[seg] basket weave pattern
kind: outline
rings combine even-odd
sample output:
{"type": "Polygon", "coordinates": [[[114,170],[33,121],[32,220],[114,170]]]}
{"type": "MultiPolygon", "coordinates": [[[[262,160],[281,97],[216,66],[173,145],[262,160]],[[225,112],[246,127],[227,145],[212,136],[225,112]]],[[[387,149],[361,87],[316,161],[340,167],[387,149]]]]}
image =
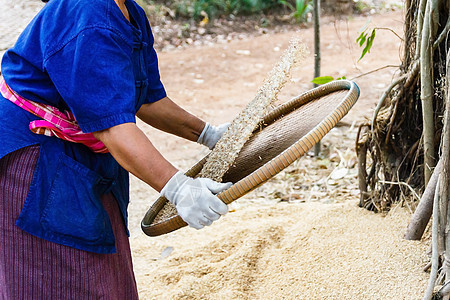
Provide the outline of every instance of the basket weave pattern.
{"type": "MultiPolygon", "coordinates": [[[[359,90],[355,83],[343,80],[332,82],[306,92],[271,111],[264,119],[264,125],[255,131],[253,135],[246,143],[236,159],[234,164],[224,176],[224,181],[230,181],[234,183],[230,188],[217,195],[224,203],[228,204],[248,193],[277,174],[304,154],[325,136],[350,109],[359,97],[359,90]]],[[[166,198],[160,197],[147,212],[141,223],[142,230],[149,236],[156,236],[176,230],[187,225],[177,214],[161,222],[154,224],[155,218],[167,202],[166,198]]],[[[190,169],[185,175],[195,177],[201,170],[207,157],[205,157],[190,169]]]]}

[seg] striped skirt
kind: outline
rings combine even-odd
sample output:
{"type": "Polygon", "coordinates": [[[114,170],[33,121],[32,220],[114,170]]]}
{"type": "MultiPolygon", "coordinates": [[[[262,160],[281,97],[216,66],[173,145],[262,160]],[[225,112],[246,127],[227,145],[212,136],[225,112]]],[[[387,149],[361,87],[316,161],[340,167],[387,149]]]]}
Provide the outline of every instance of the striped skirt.
{"type": "Polygon", "coordinates": [[[117,254],[98,254],[84,251],[46,241],[31,235],[18,228],[15,224],[25,201],[31,183],[39,152],[39,146],[32,146],[15,151],[0,160],[0,300],[31,299],[35,300],[46,299],[138,299],[136,284],[133,271],[129,242],[121,213],[114,197],[110,194],[102,197],[102,202],[111,220],[116,240],[117,254]]]}

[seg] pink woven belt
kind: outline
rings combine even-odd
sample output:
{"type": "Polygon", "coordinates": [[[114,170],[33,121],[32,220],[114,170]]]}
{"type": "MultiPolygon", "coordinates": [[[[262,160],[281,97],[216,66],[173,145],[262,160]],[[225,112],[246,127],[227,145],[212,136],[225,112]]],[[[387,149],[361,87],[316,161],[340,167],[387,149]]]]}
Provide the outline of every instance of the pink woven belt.
{"type": "Polygon", "coordinates": [[[30,122],[29,127],[31,131],[37,134],[42,134],[48,136],[54,136],[66,141],[83,144],[90,148],[90,150],[96,153],[108,153],[109,151],[103,143],[94,137],[93,133],[83,133],[74,116],[70,111],[66,111],[62,112],[55,107],[25,99],[14,92],[6,83],[2,76],[0,79],[0,92],[2,96],[23,109],[43,119],[30,122]]]}

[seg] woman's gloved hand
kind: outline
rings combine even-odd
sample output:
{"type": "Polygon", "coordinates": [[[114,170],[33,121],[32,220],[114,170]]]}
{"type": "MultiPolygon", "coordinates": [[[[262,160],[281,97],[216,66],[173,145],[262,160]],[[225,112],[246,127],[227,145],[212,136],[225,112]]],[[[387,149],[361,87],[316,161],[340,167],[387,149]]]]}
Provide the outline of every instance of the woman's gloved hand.
{"type": "Polygon", "coordinates": [[[198,229],[211,225],[213,221],[215,221],[228,212],[228,206],[214,195],[230,187],[233,183],[219,183],[207,178],[191,178],[185,175],[181,172],[177,172],[166,184],[161,191],[161,195],[174,204],[180,217],[191,227],[198,229]]]}
{"type": "Polygon", "coordinates": [[[218,126],[214,126],[208,123],[207,122],[204,128],[197,141],[197,143],[199,143],[206,146],[210,149],[212,150],[216,144],[218,140],[219,140],[230,125],[230,123],[225,123],[218,126]]]}

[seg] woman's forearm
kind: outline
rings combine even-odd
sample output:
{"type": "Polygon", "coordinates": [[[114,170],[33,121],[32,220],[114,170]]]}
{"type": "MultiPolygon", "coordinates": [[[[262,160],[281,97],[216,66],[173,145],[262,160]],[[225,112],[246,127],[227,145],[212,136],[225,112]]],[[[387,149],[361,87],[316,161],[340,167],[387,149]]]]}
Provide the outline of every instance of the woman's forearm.
{"type": "Polygon", "coordinates": [[[205,122],[186,111],[167,97],[156,102],[148,104],[144,104],[140,109],[137,114],[139,118],[151,126],[161,130],[184,138],[196,142],[205,126],[205,122]]]}
{"type": "Polygon", "coordinates": [[[159,192],[167,182],[178,170],[160,154],[147,137],[134,123],[125,123],[102,131],[94,132],[94,136],[105,144],[112,155],[122,167],[151,186],[159,192]]]}

